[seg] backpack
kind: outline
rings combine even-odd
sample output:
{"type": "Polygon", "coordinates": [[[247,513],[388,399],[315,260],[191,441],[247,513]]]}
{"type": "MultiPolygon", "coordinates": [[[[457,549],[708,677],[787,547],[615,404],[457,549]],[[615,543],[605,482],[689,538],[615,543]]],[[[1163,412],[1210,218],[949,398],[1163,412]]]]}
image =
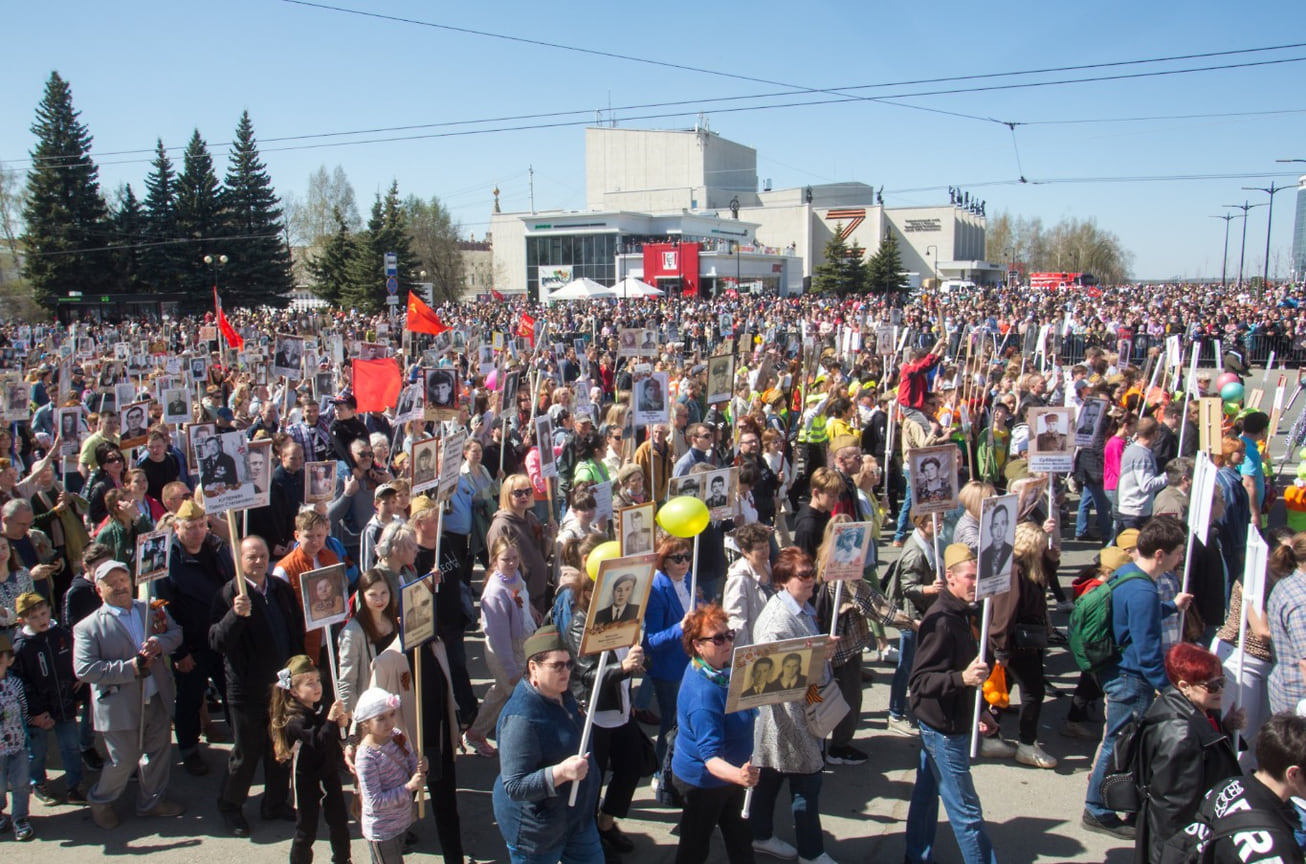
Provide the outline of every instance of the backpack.
{"type": "Polygon", "coordinates": [[[1111,761],[1099,787],[1099,794],[1104,806],[1108,809],[1116,812],[1133,813],[1139,812],[1147,791],[1141,782],[1141,742],[1142,720],[1128,722],[1117,735],[1112,753],[1111,761]]]}
{"type": "Polygon", "coordinates": [[[1129,580],[1149,577],[1135,566],[1131,571],[1117,573],[1108,580],[1088,590],[1079,597],[1071,614],[1068,635],[1069,648],[1077,666],[1083,671],[1091,672],[1120,659],[1120,650],[1113,630],[1113,610],[1112,595],[1115,588],[1129,580]]]}
{"type": "Polygon", "coordinates": [[[1218,820],[1220,827],[1218,831],[1199,814],[1193,822],[1170,837],[1162,848],[1160,864],[1215,864],[1215,841],[1231,837],[1242,832],[1267,832],[1284,830],[1282,824],[1272,824],[1268,815],[1251,809],[1228,814],[1218,820]]]}

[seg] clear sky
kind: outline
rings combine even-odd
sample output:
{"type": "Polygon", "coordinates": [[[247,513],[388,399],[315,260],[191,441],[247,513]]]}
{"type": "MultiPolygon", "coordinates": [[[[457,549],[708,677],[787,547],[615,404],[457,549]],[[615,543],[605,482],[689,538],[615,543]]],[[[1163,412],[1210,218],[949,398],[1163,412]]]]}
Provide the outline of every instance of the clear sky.
{"type": "MultiPolygon", "coordinates": [[[[1036,2],[915,4],[796,2],[618,4],[605,2],[447,4],[409,0],[323,0],[328,4],[409,20],[385,20],[275,0],[9,3],[0,72],[0,162],[26,171],[33,113],[52,69],[65,77],[91,134],[106,193],[129,181],[141,196],[149,152],[160,137],[177,159],[194,128],[212,145],[220,174],[239,113],[248,108],[277,191],[302,195],[313,169],[341,164],[355,186],[364,215],[375,193],[397,178],[401,194],[439,195],[470,235],[486,232],[495,184],[505,210],[528,210],[531,165],[537,209],[585,207],[583,125],[610,106],[620,126],[685,129],[701,110],[714,132],[758,150],[759,175],[777,187],[852,180],[882,186],[888,207],[946,203],[949,184],[987,200],[989,216],[1005,211],[1054,223],[1063,217],[1090,218],[1122,238],[1140,278],[1220,276],[1224,204],[1269,200],[1240,186],[1289,185],[1275,200],[1270,266],[1286,276],[1299,165],[1276,164],[1276,158],[1306,158],[1306,47],[1248,51],[1306,41],[1306,5],[1297,0],[1234,4],[1218,2],[1036,2]],[[898,83],[1210,53],[1244,53],[1072,71],[915,84],[898,83]],[[1263,65],[1118,80],[974,92],[975,88],[1252,63],[1263,65]],[[898,105],[855,98],[835,104],[732,112],[725,108],[959,89],[973,92],[908,96],[898,105]],[[280,139],[401,126],[427,127],[347,136],[280,139]],[[602,56],[480,34],[495,34],[606,53],[602,56]],[[798,88],[827,92],[745,99],[798,88]],[[576,112],[529,121],[495,118],[576,112]],[[890,85],[831,94],[838,87],[890,85]]],[[[1252,209],[1247,228],[1247,273],[1261,272],[1267,208],[1252,209]]],[[[1237,268],[1241,223],[1232,222],[1230,268],[1237,268]]]]}

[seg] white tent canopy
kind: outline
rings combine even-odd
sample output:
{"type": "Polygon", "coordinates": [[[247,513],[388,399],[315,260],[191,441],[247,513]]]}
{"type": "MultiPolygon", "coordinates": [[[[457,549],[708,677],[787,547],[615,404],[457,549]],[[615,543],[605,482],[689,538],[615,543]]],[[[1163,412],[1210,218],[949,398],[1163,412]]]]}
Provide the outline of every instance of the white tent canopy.
{"type": "Polygon", "coordinates": [[[592,279],[583,277],[570,282],[548,296],[550,300],[569,300],[576,299],[609,298],[617,296],[613,290],[592,279]]]}
{"type": "Polygon", "coordinates": [[[660,297],[664,296],[664,292],[652,285],[632,276],[627,276],[621,281],[614,285],[612,289],[618,297],[629,298],[660,297]]]}

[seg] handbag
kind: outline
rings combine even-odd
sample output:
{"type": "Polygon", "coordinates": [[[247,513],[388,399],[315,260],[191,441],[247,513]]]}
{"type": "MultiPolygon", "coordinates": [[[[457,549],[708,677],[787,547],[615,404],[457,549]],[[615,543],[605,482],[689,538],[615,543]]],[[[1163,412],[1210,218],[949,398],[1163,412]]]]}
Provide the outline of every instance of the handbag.
{"type": "Polygon", "coordinates": [[[1045,649],[1049,647],[1049,632],[1046,624],[1029,624],[1015,623],[1013,633],[1014,647],[1021,649],[1045,649]]]}
{"type": "Polygon", "coordinates": [[[838,686],[837,681],[832,678],[818,689],[814,687],[808,690],[807,703],[804,709],[807,729],[815,737],[822,740],[827,737],[849,712],[850,708],[838,686]]]}
{"type": "Polygon", "coordinates": [[[653,776],[659,772],[660,766],[657,757],[654,743],[650,737],[636,722],[635,727],[639,736],[639,745],[640,765],[639,774],[641,778],[653,776]]]}

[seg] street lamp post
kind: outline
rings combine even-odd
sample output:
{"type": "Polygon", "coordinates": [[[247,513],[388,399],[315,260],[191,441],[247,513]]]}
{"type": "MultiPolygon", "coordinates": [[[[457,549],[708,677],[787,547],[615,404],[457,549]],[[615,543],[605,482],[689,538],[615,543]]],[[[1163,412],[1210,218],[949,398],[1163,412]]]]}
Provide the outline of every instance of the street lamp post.
{"type": "MultiPolygon", "coordinates": [[[[217,304],[218,276],[219,269],[226,265],[229,260],[228,256],[224,254],[215,255],[209,254],[205,254],[202,259],[205,264],[211,267],[213,275],[213,285],[215,308],[217,304]]],[[[215,326],[220,322],[214,321],[215,327],[217,330],[218,341],[220,352],[223,348],[222,335],[221,328],[215,326]]]]}
{"type": "Polygon", "coordinates": [[[1226,224],[1225,228],[1224,251],[1222,261],[1222,278],[1221,280],[1222,288],[1227,286],[1227,262],[1229,231],[1229,222],[1234,218],[1240,218],[1235,214],[1226,214],[1222,215],[1208,217],[1222,219],[1226,224]]]}
{"type": "Polygon", "coordinates": [[[1243,270],[1245,259],[1245,251],[1247,220],[1247,214],[1249,210],[1261,205],[1253,205],[1245,201],[1243,205],[1224,205],[1226,208],[1237,209],[1242,210],[1244,222],[1243,226],[1237,287],[1241,289],[1243,282],[1243,270]]]}
{"type": "Polygon", "coordinates": [[[1269,195],[1267,219],[1267,227],[1262,292],[1268,291],[1268,275],[1270,248],[1274,195],[1278,192],[1283,191],[1290,187],[1278,186],[1272,181],[1269,187],[1241,187],[1246,191],[1262,191],[1269,195]]]}

